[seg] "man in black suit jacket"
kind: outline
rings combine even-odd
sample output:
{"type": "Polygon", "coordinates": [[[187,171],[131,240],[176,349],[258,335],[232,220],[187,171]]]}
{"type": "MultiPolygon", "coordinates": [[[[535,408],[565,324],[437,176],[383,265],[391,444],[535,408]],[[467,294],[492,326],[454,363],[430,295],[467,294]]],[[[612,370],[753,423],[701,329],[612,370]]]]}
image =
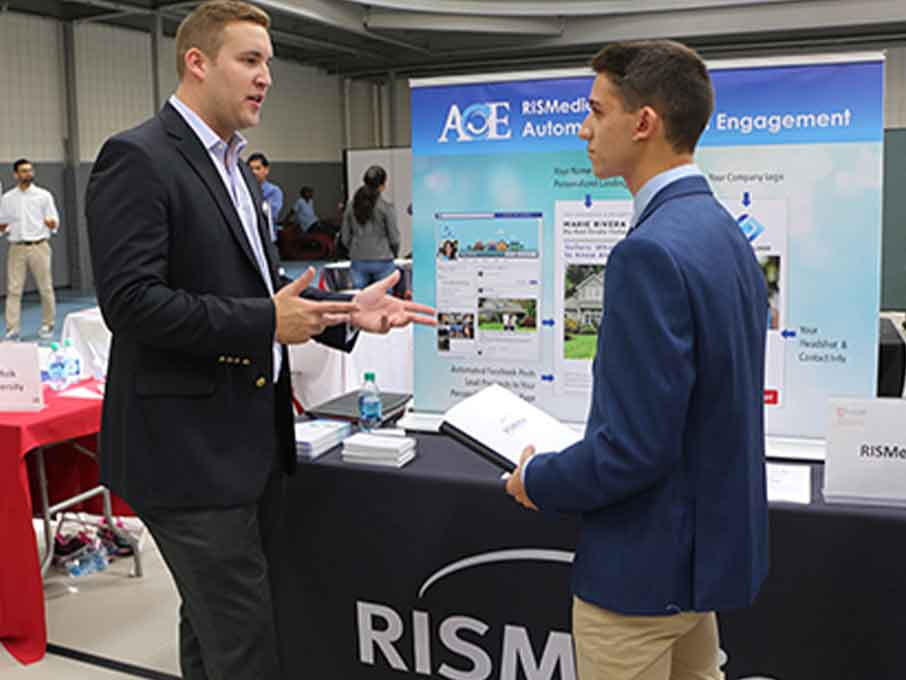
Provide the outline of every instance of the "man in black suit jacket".
{"type": "Polygon", "coordinates": [[[245,143],[238,130],[256,125],[271,81],[268,65],[272,57],[267,14],[252,6],[231,0],[217,0],[200,6],[183,22],[177,34],[180,87],[156,117],[107,141],[93,168],[86,199],[89,236],[99,304],[113,335],[103,416],[101,465],[102,481],[129,502],[150,529],[181,594],[180,651],[183,678],[279,679],[280,675],[266,552],[281,505],[283,477],[295,468],[295,447],[286,344],[315,340],[349,351],[359,329],[380,333],[412,322],[433,323],[433,309],[386,296],[398,273],[350,298],[308,289],[314,270],[278,290],[277,254],[267,235],[259,185],[238,155],[245,143]]]}

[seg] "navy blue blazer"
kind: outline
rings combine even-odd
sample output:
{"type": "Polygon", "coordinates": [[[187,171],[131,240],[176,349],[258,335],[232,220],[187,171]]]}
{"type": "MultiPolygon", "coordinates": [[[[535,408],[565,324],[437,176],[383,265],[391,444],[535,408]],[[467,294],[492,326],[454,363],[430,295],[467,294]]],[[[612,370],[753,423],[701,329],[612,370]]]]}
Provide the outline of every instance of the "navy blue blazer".
{"type": "Polygon", "coordinates": [[[525,470],[526,493],[543,510],[581,513],[581,530],[573,570],[573,593],[583,600],[623,614],[660,615],[681,611],[711,611],[751,605],[768,570],[768,529],[764,451],[763,394],[768,302],[765,280],[751,248],[732,216],[716,201],[703,177],[688,177],[668,185],[653,198],[630,235],[613,249],[606,269],[604,309],[593,373],[593,398],[584,440],[559,453],[541,454],[525,470]]]}

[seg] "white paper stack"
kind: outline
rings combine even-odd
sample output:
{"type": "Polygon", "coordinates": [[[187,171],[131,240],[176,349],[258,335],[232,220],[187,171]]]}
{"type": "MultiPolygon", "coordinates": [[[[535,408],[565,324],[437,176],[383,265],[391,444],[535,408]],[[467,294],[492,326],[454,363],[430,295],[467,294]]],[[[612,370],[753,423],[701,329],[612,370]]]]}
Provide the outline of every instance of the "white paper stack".
{"type": "Polygon", "coordinates": [[[345,440],[342,452],[342,457],[345,462],[360,463],[393,467],[401,467],[414,458],[416,446],[416,440],[410,437],[388,436],[366,433],[358,433],[345,440]]]}
{"type": "Polygon", "coordinates": [[[324,419],[317,419],[295,423],[295,436],[297,447],[297,458],[313,460],[337,445],[350,435],[351,429],[350,423],[324,419]]]}

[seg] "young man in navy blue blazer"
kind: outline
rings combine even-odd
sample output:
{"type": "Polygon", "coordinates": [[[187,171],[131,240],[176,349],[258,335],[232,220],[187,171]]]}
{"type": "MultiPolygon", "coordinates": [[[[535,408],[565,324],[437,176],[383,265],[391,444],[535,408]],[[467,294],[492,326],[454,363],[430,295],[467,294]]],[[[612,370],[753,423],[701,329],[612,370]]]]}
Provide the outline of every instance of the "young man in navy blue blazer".
{"type": "Polygon", "coordinates": [[[527,508],[580,514],[582,525],[573,568],[573,629],[580,680],[697,680],[721,678],[715,610],[750,606],[768,570],[768,528],[764,461],[763,384],[768,303],[765,281],[751,248],[732,216],[718,203],[693,159],[694,148],[712,113],[714,97],[706,66],[694,51],[674,42],[654,41],[614,45],[603,49],[592,62],[596,75],[589,99],[590,109],[580,132],[597,178],[623,177],[635,200],[631,231],[609,256],[603,315],[593,373],[593,397],[584,439],[560,453],[536,453],[528,447],[506,490],[527,508]]]}

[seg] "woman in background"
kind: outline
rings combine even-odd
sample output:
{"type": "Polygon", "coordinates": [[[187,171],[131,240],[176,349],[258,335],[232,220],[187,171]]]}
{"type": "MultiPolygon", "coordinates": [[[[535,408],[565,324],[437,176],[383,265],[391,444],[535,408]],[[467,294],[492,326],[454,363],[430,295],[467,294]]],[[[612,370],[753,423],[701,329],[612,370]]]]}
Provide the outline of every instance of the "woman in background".
{"type": "Polygon", "coordinates": [[[381,197],[387,183],[387,172],[381,167],[376,165],[368,168],[363,177],[364,184],[356,192],[353,199],[344,212],[341,233],[342,242],[348,247],[351,263],[351,275],[354,288],[361,289],[389,275],[395,270],[394,259],[398,253],[400,245],[400,236],[393,206],[381,197]]]}

